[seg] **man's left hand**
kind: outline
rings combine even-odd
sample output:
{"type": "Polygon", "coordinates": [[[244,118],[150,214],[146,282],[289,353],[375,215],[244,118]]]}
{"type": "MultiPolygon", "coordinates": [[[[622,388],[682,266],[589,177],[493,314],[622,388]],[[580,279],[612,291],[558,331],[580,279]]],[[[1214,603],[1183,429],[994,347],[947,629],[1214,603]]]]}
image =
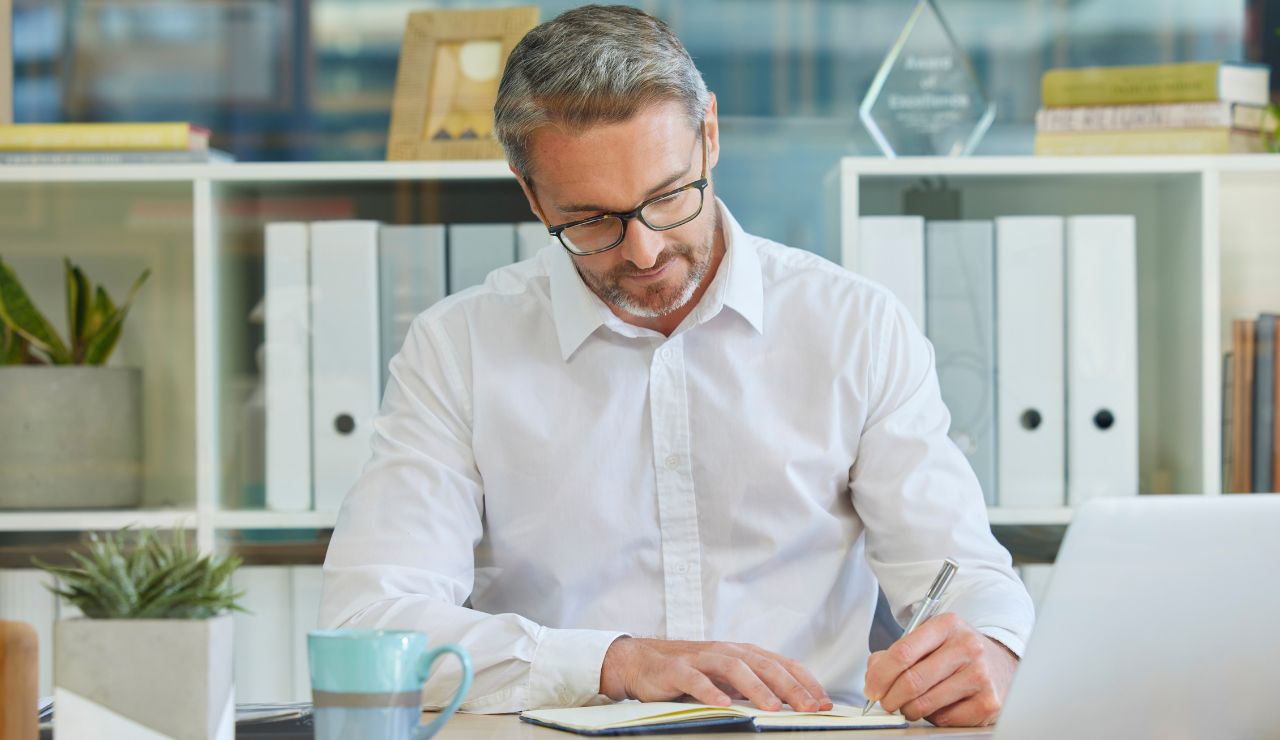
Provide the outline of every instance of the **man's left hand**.
{"type": "Polygon", "coordinates": [[[944,613],[926,621],[885,650],[870,655],[865,684],[866,697],[877,699],[887,712],[900,711],[910,722],[924,717],[937,726],[986,726],[994,723],[1000,712],[1012,681],[1018,660],[1006,647],[978,632],[953,613],[944,613]]]}

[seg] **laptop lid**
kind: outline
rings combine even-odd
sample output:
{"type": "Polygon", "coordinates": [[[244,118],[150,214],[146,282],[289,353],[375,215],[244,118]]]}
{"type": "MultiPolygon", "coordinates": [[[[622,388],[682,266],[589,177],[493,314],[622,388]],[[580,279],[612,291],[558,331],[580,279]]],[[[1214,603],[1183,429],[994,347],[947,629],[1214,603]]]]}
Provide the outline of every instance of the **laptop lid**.
{"type": "Polygon", "coordinates": [[[1233,738],[1277,736],[1276,707],[1280,700],[1280,495],[1255,494],[1219,496],[1148,496],[1095,499],[1081,507],[1067,531],[1038,619],[996,728],[996,738],[1233,738]]]}

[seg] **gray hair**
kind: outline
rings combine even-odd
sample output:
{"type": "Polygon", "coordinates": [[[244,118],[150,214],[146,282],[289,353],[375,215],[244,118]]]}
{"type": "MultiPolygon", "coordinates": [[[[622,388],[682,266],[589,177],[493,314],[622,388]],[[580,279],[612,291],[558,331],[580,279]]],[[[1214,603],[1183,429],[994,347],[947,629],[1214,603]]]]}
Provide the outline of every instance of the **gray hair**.
{"type": "Polygon", "coordinates": [[[673,101],[680,103],[695,129],[702,122],[709,98],[705,82],[682,43],[665,23],[633,7],[587,5],[567,11],[531,30],[514,48],[507,61],[495,105],[495,132],[512,166],[528,179],[533,169],[527,145],[535,129],[553,124],[574,133],[596,124],[623,122],[651,104],[673,101]]]}

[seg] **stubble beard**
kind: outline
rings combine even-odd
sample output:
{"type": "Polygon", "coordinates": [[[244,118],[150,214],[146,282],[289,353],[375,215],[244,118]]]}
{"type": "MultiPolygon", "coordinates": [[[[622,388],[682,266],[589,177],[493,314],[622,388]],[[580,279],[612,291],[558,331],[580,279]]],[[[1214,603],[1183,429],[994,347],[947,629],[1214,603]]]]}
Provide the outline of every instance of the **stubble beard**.
{"type": "Polygon", "coordinates": [[[578,268],[586,283],[604,302],[632,316],[648,319],[660,318],[678,311],[689,302],[705,277],[710,266],[718,224],[713,221],[713,227],[701,247],[679,242],[668,245],[659,256],[650,270],[638,270],[628,261],[601,276],[578,268]],[[658,284],[631,291],[623,287],[622,280],[639,272],[649,272],[681,258],[690,264],[686,279],[677,286],[658,284]]]}

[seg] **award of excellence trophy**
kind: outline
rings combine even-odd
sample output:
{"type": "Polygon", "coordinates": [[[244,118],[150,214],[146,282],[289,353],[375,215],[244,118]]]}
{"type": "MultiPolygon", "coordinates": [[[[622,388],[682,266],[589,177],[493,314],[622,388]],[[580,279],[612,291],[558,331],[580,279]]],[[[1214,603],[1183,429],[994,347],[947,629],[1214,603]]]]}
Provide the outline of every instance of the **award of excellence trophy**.
{"type": "Polygon", "coordinates": [[[886,156],[966,155],[971,153],[995,117],[995,105],[987,100],[971,64],[946,25],[933,0],[919,0],[907,23],[880,67],[859,109],[860,118],[886,156]]]}

